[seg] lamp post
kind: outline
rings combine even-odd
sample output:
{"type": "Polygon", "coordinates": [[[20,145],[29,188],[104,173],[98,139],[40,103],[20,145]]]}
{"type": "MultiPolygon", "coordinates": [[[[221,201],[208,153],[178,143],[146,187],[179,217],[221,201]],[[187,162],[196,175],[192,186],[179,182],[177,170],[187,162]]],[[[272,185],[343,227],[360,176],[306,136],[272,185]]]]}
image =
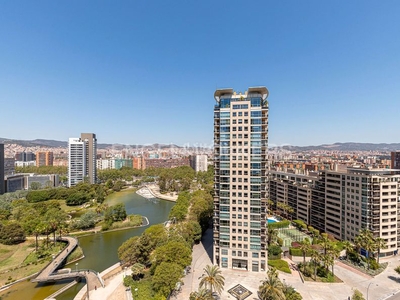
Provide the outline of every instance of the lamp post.
{"type": "Polygon", "coordinates": [[[134,289],[135,293],[135,300],[137,298],[137,294],[138,288],[136,288],[134,289]]]}
{"type": "MultiPolygon", "coordinates": [[[[367,288],[367,300],[369,299],[369,289],[372,283],[373,282],[370,282],[367,288]]],[[[375,285],[378,286],[378,284],[375,285]]]]}
{"type": "Polygon", "coordinates": [[[78,268],[78,263],[75,264],[76,268],[76,273],[78,268]]]}

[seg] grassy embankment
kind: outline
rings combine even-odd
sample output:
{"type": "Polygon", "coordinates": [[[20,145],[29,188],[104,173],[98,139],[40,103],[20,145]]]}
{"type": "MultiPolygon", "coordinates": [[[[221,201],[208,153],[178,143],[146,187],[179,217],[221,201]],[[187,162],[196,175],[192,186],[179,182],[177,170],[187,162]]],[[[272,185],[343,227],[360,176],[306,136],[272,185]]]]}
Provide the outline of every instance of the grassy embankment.
{"type": "MultiPolygon", "coordinates": [[[[5,285],[34,274],[38,272],[45,267],[48,262],[52,259],[52,255],[56,254],[67,245],[64,243],[58,243],[49,250],[43,253],[43,257],[38,258],[35,251],[35,243],[33,239],[29,239],[23,243],[16,245],[4,245],[0,244],[0,286],[5,285]]],[[[74,260],[82,258],[83,254],[82,248],[78,247],[71,253],[67,259],[67,263],[68,263],[74,260]]]]}

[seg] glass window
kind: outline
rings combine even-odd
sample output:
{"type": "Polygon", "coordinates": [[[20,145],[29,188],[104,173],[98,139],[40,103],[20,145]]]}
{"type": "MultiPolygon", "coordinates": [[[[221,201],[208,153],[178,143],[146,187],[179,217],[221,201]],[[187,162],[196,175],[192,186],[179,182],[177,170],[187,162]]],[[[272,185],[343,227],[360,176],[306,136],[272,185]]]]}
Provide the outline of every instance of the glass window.
{"type": "Polygon", "coordinates": [[[223,118],[229,118],[230,116],[230,112],[220,112],[220,117],[223,118]]]}
{"type": "Polygon", "coordinates": [[[220,108],[229,108],[230,106],[231,99],[229,98],[222,98],[224,99],[220,99],[219,105],[220,103],[220,108]]]}
{"type": "Polygon", "coordinates": [[[261,98],[251,98],[251,106],[254,107],[260,107],[261,105],[261,98]]]}
{"type": "Polygon", "coordinates": [[[251,116],[252,118],[261,117],[262,115],[261,116],[261,111],[251,111],[251,116]]]}

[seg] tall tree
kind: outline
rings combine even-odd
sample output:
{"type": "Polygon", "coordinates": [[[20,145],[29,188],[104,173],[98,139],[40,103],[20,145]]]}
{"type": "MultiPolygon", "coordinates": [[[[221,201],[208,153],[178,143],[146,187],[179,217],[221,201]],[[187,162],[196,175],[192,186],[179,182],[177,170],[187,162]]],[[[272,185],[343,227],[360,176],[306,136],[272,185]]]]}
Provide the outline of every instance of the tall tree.
{"type": "Polygon", "coordinates": [[[334,276],[334,263],[335,259],[339,257],[340,253],[340,251],[338,247],[336,247],[336,245],[332,243],[327,252],[330,259],[329,261],[332,267],[332,273],[334,276]]]}
{"type": "Polygon", "coordinates": [[[387,248],[387,244],[385,240],[382,238],[379,237],[375,239],[376,247],[378,252],[377,253],[377,261],[379,265],[379,263],[380,253],[381,249],[385,249],[387,248]]]}
{"type": "Polygon", "coordinates": [[[204,269],[204,273],[202,274],[200,284],[200,288],[205,287],[210,289],[211,293],[215,290],[218,294],[222,294],[221,293],[224,288],[224,283],[225,279],[222,275],[222,273],[218,266],[214,265],[210,266],[211,265],[207,265],[204,269]]]}
{"type": "Polygon", "coordinates": [[[259,296],[261,300],[285,300],[286,298],[283,291],[284,287],[281,281],[279,280],[277,272],[275,268],[270,268],[267,273],[267,275],[266,279],[262,281],[262,283],[259,287],[259,296]]]}
{"type": "Polygon", "coordinates": [[[310,250],[311,246],[310,240],[307,238],[306,238],[301,242],[300,243],[300,247],[299,247],[303,254],[303,274],[305,270],[305,266],[306,262],[305,260],[306,256],[306,253],[310,250]]]}
{"type": "Polygon", "coordinates": [[[161,293],[164,297],[168,296],[170,292],[174,289],[182,276],[182,267],[175,263],[166,262],[162,262],[156,269],[153,277],[152,278],[152,283],[155,291],[161,293]]]}
{"type": "Polygon", "coordinates": [[[350,243],[350,242],[346,240],[346,241],[343,242],[343,246],[346,252],[346,257],[348,257],[348,254],[354,252],[354,245],[350,243]]]}
{"type": "Polygon", "coordinates": [[[311,259],[314,265],[314,280],[316,281],[317,268],[319,264],[320,263],[322,258],[321,254],[318,250],[312,249],[311,250],[311,259]]]}
{"type": "Polygon", "coordinates": [[[276,240],[278,236],[278,231],[274,228],[268,227],[268,246],[269,246],[276,241],[276,240]]]}

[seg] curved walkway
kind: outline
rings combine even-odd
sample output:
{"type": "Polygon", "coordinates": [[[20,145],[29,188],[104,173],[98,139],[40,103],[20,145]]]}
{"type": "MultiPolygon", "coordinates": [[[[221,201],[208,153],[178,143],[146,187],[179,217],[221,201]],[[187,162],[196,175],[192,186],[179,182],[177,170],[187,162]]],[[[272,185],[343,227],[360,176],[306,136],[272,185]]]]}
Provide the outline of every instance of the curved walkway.
{"type": "Polygon", "coordinates": [[[103,283],[98,273],[94,271],[85,269],[86,270],[79,270],[73,271],[70,269],[56,271],[59,267],[72,251],[76,248],[78,244],[78,239],[71,237],[65,237],[57,239],[68,242],[68,246],[62,251],[41,271],[37,277],[31,280],[33,282],[48,282],[69,279],[73,279],[86,278],[88,292],[89,291],[98,287],[103,286],[103,283]]]}

